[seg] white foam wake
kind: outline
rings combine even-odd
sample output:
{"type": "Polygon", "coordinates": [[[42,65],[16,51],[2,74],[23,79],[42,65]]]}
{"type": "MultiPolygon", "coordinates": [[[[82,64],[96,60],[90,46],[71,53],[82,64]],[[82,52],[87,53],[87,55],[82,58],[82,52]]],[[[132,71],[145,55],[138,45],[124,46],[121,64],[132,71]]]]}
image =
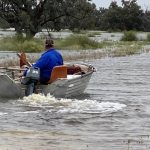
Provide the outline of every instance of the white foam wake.
{"type": "Polygon", "coordinates": [[[0,112],[0,116],[7,115],[9,113],[0,112]]]}
{"type": "Polygon", "coordinates": [[[49,94],[46,96],[42,94],[33,94],[27,97],[25,97],[21,100],[19,101],[23,101],[22,102],[32,106],[40,106],[38,107],[47,106],[67,106],[73,101],[70,99],[57,99],[51,95],[49,94]]]}
{"type": "Polygon", "coordinates": [[[59,112],[63,113],[68,112],[73,113],[77,112],[84,113],[91,113],[89,114],[98,113],[114,112],[121,110],[124,107],[126,107],[126,105],[118,103],[104,102],[99,102],[95,100],[82,100],[84,101],[79,100],[75,100],[74,102],[73,100],[69,107],[65,107],[59,110],[59,112]]]}
{"type": "Polygon", "coordinates": [[[26,104],[37,107],[53,107],[54,109],[56,108],[58,112],[63,113],[68,113],[66,112],[72,113],[76,112],[85,113],[96,113],[111,112],[115,112],[124,108],[126,105],[118,103],[106,102],[101,102],[94,100],[84,99],[86,100],[68,99],[57,99],[54,97],[50,95],[45,96],[40,94],[34,94],[27,97],[24,97],[21,101],[26,104]]]}

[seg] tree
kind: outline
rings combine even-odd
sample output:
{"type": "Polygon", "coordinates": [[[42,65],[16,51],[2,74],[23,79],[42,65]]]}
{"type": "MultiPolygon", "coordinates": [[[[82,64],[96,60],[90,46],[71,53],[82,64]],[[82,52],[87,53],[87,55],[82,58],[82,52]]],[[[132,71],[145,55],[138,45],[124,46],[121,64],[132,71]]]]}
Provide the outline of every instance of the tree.
{"type": "Polygon", "coordinates": [[[99,10],[96,10],[94,14],[95,18],[94,16],[95,20],[95,27],[96,29],[105,30],[106,28],[105,29],[106,26],[105,17],[104,17],[108,10],[108,9],[101,7],[100,6],[99,10]]]}
{"type": "MultiPolygon", "coordinates": [[[[73,5],[73,8],[69,8],[68,10],[68,14],[64,21],[66,22],[66,26],[71,30],[73,30],[77,28],[78,30],[85,29],[83,30],[87,29],[90,29],[95,27],[94,13],[94,12],[96,9],[96,5],[94,4],[92,4],[88,2],[85,1],[87,0],[75,0],[73,4],[69,4],[69,5],[73,5]]],[[[68,0],[68,3],[73,3],[69,0],[68,0]]]]}
{"type": "Polygon", "coordinates": [[[112,1],[110,5],[108,10],[106,11],[105,12],[102,18],[102,22],[103,22],[102,24],[104,29],[106,30],[110,29],[108,30],[115,30],[122,29],[122,19],[121,12],[122,8],[118,6],[116,1],[112,1]]]}
{"type": "Polygon", "coordinates": [[[8,23],[2,18],[0,18],[0,28],[9,28],[10,27],[8,23]]]}
{"type": "Polygon", "coordinates": [[[122,6],[123,4],[122,12],[123,22],[126,30],[141,30],[143,25],[142,19],[143,15],[143,11],[139,5],[137,4],[137,0],[133,0],[128,2],[129,1],[122,0],[122,6]]]}
{"type": "MultiPolygon", "coordinates": [[[[73,18],[80,19],[80,20],[87,16],[89,4],[90,3],[86,1],[88,0],[37,0],[0,0],[0,17],[7,21],[10,25],[10,26],[15,28],[18,34],[19,33],[25,32],[27,36],[33,36],[42,29],[43,26],[49,24],[49,23],[54,24],[55,24],[61,20],[64,16],[68,16],[73,18]],[[85,7],[85,4],[88,4],[87,7],[85,7]],[[77,14],[77,10],[79,11],[77,14]],[[81,6],[79,5],[82,4],[81,6]]],[[[62,28],[58,26],[57,28],[62,28]]]]}
{"type": "Polygon", "coordinates": [[[148,10],[146,10],[143,17],[143,31],[145,31],[150,32],[150,11],[148,10]]]}
{"type": "Polygon", "coordinates": [[[122,7],[118,6],[116,1],[112,1],[110,5],[108,10],[104,10],[106,11],[101,15],[101,28],[104,30],[142,30],[143,28],[143,11],[139,5],[137,4],[137,0],[125,1],[127,0],[122,0],[122,7]]]}
{"type": "Polygon", "coordinates": [[[22,33],[23,31],[29,36],[35,35],[36,32],[40,30],[41,24],[43,21],[43,14],[45,3],[46,5],[47,0],[41,1],[38,4],[36,0],[30,0],[32,1],[26,0],[1,0],[0,3],[0,16],[4,19],[9,23],[11,27],[14,27],[17,32],[18,33],[22,33]]]}

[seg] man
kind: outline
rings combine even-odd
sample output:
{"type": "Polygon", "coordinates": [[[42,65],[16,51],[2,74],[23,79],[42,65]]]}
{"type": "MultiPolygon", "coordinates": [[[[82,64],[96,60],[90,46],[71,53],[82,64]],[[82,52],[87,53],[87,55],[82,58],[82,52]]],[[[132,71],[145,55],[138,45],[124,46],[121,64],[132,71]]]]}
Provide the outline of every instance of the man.
{"type": "Polygon", "coordinates": [[[40,82],[43,83],[47,83],[50,79],[51,74],[53,67],[63,65],[63,60],[62,56],[54,47],[54,43],[52,39],[51,38],[47,38],[45,42],[45,51],[37,61],[31,66],[40,68],[40,82]]]}

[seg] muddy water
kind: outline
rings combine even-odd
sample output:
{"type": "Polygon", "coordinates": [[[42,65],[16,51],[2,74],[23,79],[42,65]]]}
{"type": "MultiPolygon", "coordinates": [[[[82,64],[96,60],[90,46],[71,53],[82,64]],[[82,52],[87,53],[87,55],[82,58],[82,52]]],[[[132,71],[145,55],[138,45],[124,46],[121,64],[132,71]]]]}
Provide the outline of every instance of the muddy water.
{"type": "Polygon", "coordinates": [[[44,150],[145,150],[150,149],[150,102],[150,54],[144,54],[129,57],[111,58],[106,58],[99,60],[87,61],[97,68],[97,72],[93,75],[87,88],[84,94],[74,99],[56,99],[49,95],[47,97],[40,95],[35,95],[19,100],[7,100],[1,99],[0,106],[0,150],[33,150],[37,149],[44,150]]]}

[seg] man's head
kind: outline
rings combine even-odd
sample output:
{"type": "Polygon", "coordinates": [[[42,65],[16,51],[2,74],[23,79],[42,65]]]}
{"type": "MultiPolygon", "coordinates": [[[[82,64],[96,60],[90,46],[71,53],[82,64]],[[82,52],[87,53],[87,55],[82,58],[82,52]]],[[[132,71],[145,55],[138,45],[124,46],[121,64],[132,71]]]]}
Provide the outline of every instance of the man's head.
{"type": "Polygon", "coordinates": [[[54,42],[51,37],[47,37],[45,43],[45,49],[48,49],[54,46],[54,42]]]}

